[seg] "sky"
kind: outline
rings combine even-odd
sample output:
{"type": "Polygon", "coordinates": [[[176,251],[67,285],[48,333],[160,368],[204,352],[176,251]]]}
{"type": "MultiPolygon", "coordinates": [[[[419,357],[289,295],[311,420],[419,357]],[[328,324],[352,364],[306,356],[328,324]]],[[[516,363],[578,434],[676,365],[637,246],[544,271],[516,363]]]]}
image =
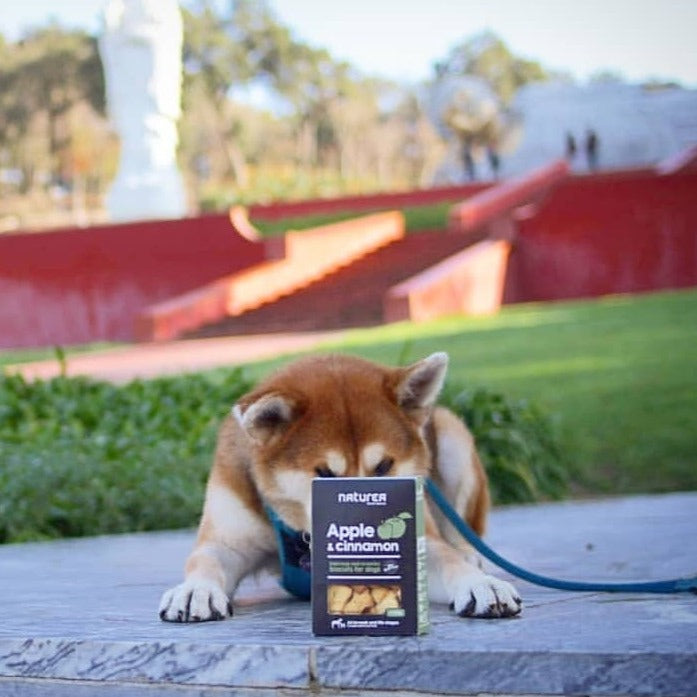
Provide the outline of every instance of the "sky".
{"type": "MultiPolygon", "coordinates": [[[[315,46],[327,48],[335,58],[347,60],[362,72],[414,84],[433,76],[433,64],[445,57],[451,47],[476,33],[489,29],[499,35],[516,55],[539,61],[544,67],[567,72],[581,82],[598,72],[606,70],[618,73],[631,82],[640,82],[652,78],[677,81],[687,87],[697,88],[697,0],[335,0],[331,2],[316,0],[270,0],[270,5],[278,17],[291,28],[295,36],[315,46]]],[[[97,34],[101,26],[100,15],[107,0],[0,0],[0,31],[6,38],[17,39],[25,27],[44,24],[52,17],[66,27],[80,27],[97,34]]]]}

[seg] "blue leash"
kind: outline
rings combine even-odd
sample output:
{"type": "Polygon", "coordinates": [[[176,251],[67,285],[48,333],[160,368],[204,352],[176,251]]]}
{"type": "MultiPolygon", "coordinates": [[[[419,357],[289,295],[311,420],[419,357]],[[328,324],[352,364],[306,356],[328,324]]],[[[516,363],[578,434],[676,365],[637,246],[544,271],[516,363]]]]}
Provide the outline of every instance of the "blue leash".
{"type": "Polygon", "coordinates": [[[583,582],[562,580],[544,576],[528,571],[510,562],[499,555],[486,544],[481,539],[474,531],[455,511],[440,490],[431,479],[425,479],[426,489],[433,500],[457,531],[480,553],[499,567],[520,578],[533,584],[566,591],[644,593],[665,594],[683,592],[697,593],[697,576],[659,581],[631,583],[583,582]]]}

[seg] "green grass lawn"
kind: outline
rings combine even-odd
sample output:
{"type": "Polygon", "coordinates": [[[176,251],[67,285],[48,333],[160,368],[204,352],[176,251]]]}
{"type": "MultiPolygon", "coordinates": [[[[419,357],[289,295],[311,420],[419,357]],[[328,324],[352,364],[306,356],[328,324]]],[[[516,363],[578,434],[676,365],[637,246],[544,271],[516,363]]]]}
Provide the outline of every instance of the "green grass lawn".
{"type": "MultiPolygon", "coordinates": [[[[332,213],[286,218],[280,221],[269,221],[253,219],[251,223],[265,236],[281,235],[289,230],[301,230],[371,214],[371,211],[344,211],[337,213],[332,213]]],[[[459,201],[453,201],[417,206],[406,207],[401,210],[405,217],[405,228],[407,233],[424,230],[438,230],[447,228],[447,221],[449,210],[459,201]]]]}
{"type": "MultiPolygon", "coordinates": [[[[407,323],[351,332],[342,343],[326,347],[389,363],[412,361],[440,349],[451,354],[450,379],[460,384],[492,388],[509,396],[533,400],[556,416],[570,458],[575,495],[634,493],[697,489],[697,290],[636,296],[616,296],[595,301],[515,306],[504,309],[499,315],[486,318],[454,317],[417,325],[407,323]]],[[[277,362],[266,362],[250,367],[253,378],[261,375],[277,362]]]]}

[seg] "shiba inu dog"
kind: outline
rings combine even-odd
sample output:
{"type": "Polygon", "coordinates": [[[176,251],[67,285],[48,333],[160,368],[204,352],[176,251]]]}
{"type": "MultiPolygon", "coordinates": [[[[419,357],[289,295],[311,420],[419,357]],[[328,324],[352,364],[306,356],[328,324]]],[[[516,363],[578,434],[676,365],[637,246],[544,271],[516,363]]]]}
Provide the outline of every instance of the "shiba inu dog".
{"type": "MultiPolygon", "coordinates": [[[[163,594],[158,614],[164,621],[189,622],[225,619],[233,614],[232,601],[239,582],[249,574],[278,564],[277,542],[264,506],[269,506],[291,529],[311,531],[311,482],[314,477],[368,476],[431,476],[457,510],[480,535],[484,532],[489,500],[487,480],[470,433],[458,416],[435,404],[445,378],[448,361],[446,353],[436,353],[410,366],[394,368],[343,355],[315,356],[295,361],[260,383],[256,389],[239,399],[220,429],[213,467],[209,478],[203,512],[194,549],[186,562],[185,581],[163,594]]],[[[521,612],[522,602],[513,585],[484,573],[478,566],[476,554],[429,502],[426,519],[429,592],[432,602],[447,603],[459,616],[485,618],[511,617],[521,612]]]]}

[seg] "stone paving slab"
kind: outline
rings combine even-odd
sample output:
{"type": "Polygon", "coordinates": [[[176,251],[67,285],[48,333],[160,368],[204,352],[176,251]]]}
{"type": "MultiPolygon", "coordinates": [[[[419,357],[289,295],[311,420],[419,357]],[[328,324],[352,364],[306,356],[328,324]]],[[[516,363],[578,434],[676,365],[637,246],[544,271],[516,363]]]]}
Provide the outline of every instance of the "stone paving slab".
{"type": "MultiPolygon", "coordinates": [[[[316,638],[311,634],[310,605],[286,597],[269,576],[244,585],[234,618],[225,622],[184,625],[162,623],[156,615],[161,591],[179,581],[183,562],[193,543],[194,531],[179,531],[0,546],[0,695],[114,695],[216,695],[224,687],[240,697],[305,694],[379,695],[381,691],[463,694],[697,695],[697,596],[686,594],[667,596],[563,593],[515,581],[526,603],[522,618],[496,621],[461,620],[442,607],[433,606],[431,633],[421,638],[316,638]]],[[[501,554],[540,573],[579,580],[647,580],[690,575],[697,571],[697,492],[500,509],[493,513],[488,540],[501,554]]]]}

